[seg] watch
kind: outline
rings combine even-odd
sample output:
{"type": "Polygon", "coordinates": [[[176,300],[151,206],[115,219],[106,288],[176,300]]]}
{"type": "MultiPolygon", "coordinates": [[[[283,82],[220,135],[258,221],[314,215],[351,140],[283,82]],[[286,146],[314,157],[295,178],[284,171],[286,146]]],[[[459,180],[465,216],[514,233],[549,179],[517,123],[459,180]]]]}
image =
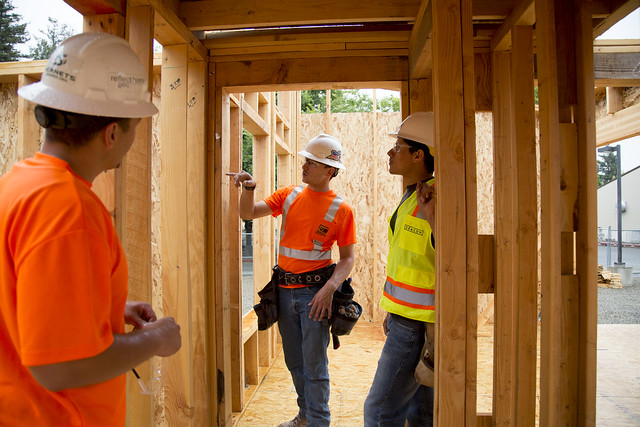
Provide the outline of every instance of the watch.
{"type": "Polygon", "coordinates": [[[252,186],[253,187],[248,187],[243,184],[242,187],[245,190],[250,191],[254,191],[256,187],[256,185],[252,186]]]}

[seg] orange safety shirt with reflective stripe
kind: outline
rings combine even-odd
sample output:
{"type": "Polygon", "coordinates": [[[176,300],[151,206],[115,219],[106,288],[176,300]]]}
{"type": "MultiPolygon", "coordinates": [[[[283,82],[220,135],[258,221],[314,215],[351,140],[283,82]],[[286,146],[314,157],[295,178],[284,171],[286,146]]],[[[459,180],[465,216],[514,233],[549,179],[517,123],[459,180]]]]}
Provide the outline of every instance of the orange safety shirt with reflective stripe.
{"type": "Polygon", "coordinates": [[[353,212],[350,206],[339,197],[334,191],[318,192],[313,191],[306,186],[295,186],[291,185],[277,191],[264,200],[272,211],[274,217],[283,214],[278,260],[278,264],[281,269],[298,274],[322,268],[332,263],[331,254],[331,248],[335,241],[341,247],[356,243],[355,224],[353,212]]]}
{"type": "MultiPolygon", "coordinates": [[[[418,210],[416,192],[414,191],[396,209],[397,213],[394,230],[390,224],[388,233],[390,246],[387,264],[387,276],[380,305],[386,311],[411,319],[427,322],[435,322],[435,252],[431,238],[432,232],[430,225],[418,210]]],[[[433,179],[427,183],[433,184],[433,179]]]]}
{"type": "Polygon", "coordinates": [[[110,214],[91,188],[91,184],[73,172],[65,161],[37,152],[35,157],[19,162],[0,179],[0,310],[0,425],[51,426],[124,426],[126,414],[126,378],[124,374],[97,384],[54,392],[47,390],[36,381],[29,371],[29,366],[46,365],[93,357],[103,352],[113,343],[114,335],[125,333],[124,312],[127,295],[128,271],[124,252],[114,228],[110,214]]]}

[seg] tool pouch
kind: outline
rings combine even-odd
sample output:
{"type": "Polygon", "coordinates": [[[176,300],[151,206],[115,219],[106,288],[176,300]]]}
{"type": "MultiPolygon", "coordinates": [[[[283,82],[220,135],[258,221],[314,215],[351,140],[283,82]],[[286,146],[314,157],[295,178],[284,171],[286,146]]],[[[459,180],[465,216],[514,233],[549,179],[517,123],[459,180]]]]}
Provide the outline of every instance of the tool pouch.
{"type": "Polygon", "coordinates": [[[360,316],[362,312],[362,306],[353,300],[354,291],[351,285],[351,278],[349,278],[342,283],[342,285],[334,292],[332,306],[332,315],[329,321],[333,342],[333,348],[337,349],[340,345],[338,336],[349,335],[360,316]]]}
{"type": "Polygon", "coordinates": [[[434,387],[434,324],[426,322],[425,325],[425,342],[422,351],[422,355],[415,370],[414,375],[418,383],[430,387],[434,387]]]}
{"type": "Polygon", "coordinates": [[[278,274],[277,266],[273,268],[272,277],[270,281],[258,294],[260,298],[260,303],[256,304],[253,308],[258,318],[258,330],[266,330],[278,320],[278,274]]]}

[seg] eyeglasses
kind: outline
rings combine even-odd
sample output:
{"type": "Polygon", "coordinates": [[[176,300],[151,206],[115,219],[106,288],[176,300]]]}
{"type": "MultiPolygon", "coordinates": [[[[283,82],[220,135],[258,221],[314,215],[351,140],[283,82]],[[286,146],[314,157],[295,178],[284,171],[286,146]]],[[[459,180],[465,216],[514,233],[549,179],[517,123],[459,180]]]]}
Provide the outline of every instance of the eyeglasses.
{"type": "Polygon", "coordinates": [[[319,162],[309,159],[305,159],[305,164],[311,167],[316,167],[323,166],[326,168],[330,167],[319,162]]]}
{"type": "Polygon", "coordinates": [[[403,148],[411,148],[409,145],[399,144],[397,141],[394,146],[391,148],[395,153],[399,153],[403,148]]]}

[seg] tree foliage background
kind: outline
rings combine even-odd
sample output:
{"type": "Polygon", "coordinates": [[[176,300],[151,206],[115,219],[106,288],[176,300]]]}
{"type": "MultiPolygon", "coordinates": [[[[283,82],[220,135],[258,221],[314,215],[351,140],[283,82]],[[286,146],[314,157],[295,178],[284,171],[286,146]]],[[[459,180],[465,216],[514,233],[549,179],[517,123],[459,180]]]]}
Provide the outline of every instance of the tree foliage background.
{"type": "Polygon", "coordinates": [[[34,60],[48,59],[59,44],[67,38],[74,34],[73,30],[65,24],[59,23],[56,19],[49,17],[47,29],[46,31],[40,30],[41,36],[36,36],[37,43],[35,47],[30,48],[29,57],[34,60]]]}
{"type": "Polygon", "coordinates": [[[12,12],[15,8],[10,0],[0,0],[0,62],[4,62],[17,61],[25,57],[14,46],[20,44],[27,42],[29,39],[26,29],[26,23],[18,23],[23,19],[20,15],[12,12]]]}
{"type": "Polygon", "coordinates": [[[607,153],[602,153],[599,159],[597,159],[597,167],[598,185],[599,187],[617,179],[617,160],[615,152],[611,152],[607,153]]]}
{"type": "MultiPolygon", "coordinates": [[[[331,112],[336,113],[365,112],[373,112],[373,99],[364,92],[356,89],[348,90],[331,90],[331,112]]],[[[306,90],[301,92],[301,111],[303,114],[316,113],[326,113],[326,90],[306,90]]],[[[377,111],[386,112],[396,112],[400,111],[400,98],[389,95],[377,100],[377,111]]]]}

